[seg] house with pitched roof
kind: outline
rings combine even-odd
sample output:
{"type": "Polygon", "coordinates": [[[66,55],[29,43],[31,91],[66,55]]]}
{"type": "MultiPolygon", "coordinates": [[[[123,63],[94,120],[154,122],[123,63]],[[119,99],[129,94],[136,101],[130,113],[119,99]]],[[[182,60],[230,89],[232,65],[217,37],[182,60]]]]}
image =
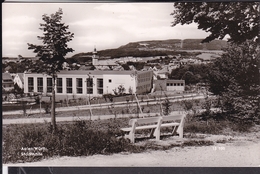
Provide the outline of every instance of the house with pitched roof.
{"type": "Polygon", "coordinates": [[[9,91],[13,89],[14,89],[14,84],[13,79],[11,75],[12,74],[5,72],[7,73],[2,73],[2,89],[7,90],[5,91],[9,91]]]}
{"type": "Polygon", "coordinates": [[[13,82],[15,83],[13,84],[17,84],[22,90],[24,86],[24,73],[17,73],[14,77],[13,82]]]}

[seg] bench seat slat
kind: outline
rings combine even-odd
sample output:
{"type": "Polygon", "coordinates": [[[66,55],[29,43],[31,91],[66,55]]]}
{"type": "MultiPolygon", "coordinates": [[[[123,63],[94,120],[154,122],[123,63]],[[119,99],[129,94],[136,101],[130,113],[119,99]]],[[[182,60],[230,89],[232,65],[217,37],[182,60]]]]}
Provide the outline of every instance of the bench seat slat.
{"type": "MultiPolygon", "coordinates": [[[[147,125],[143,126],[138,126],[134,129],[137,130],[148,129],[152,129],[157,127],[157,125],[147,125]]],[[[130,126],[129,128],[121,128],[121,130],[127,132],[127,131],[131,131],[131,130],[130,126]]]]}
{"type": "Polygon", "coordinates": [[[136,127],[136,130],[147,129],[152,129],[157,127],[157,125],[146,125],[144,126],[140,126],[136,127]]]}
{"type": "Polygon", "coordinates": [[[130,127],[128,128],[121,128],[121,130],[126,132],[131,131],[132,128],[130,127]]]}

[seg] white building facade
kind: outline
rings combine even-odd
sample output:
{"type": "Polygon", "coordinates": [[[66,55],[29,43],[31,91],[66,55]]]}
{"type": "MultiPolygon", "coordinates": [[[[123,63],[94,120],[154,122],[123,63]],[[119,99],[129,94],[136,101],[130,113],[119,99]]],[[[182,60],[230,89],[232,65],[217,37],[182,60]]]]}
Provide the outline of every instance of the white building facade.
{"type": "MultiPolygon", "coordinates": [[[[55,87],[56,99],[58,100],[72,98],[83,98],[88,96],[92,97],[96,97],[101,96],[105,94],[114,94],[113,90],[117,89],[121,84],[125,89],[125,93],[130,93],[130,92],[139,94],[146,93],[150,92],[152,85],[153,75],[152,71],[106,71],[92,70],[88,71],[80,70],[73,71],[62,71],[57,74],[57,78],[55,87]]],[[[45,96],[51,95],[52,89],[52,78],[46,74],[28,73],[24,73],[24,93],[39,93],[45,96]]]]}
{"type": "Polygon", "coordinates": [[[169,91],[179,91],[183,92],[185,89],[185,81],[183,80],[175,80],[167,79],[166,82],[166,90],[169,91]]]}

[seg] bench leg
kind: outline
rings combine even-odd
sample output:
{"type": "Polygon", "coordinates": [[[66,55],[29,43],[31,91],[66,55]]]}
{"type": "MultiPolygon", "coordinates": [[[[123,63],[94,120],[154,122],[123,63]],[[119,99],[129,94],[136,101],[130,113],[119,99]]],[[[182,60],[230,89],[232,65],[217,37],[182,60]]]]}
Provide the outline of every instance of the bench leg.
{"type": "Polygon", "coordinates": [[[124,136],[124,138],[128,138],[132,144],[133,143],[135,142],[134,134],[130,132],[129,134],[124,136]]]}
{"type": "Polygon", "coordinates": [[[150,134],[150,138],[156,137],[156,140],[159,141],[160,139],[160,131],[159,131],[156,129],[152,129],[150,134]]]}
{"type": "Polygon", "coordinates": [[[181,138],[183,138],[183,127],[178,129],[180,130],[178,131],[180,139],[181,138]]]}
{"type": "Polygon", "coordinates": [[[155,138],[156,136],[156,141],[159,141],[160,139],[160,130],[159,129],[155,129],[154,134],[155,138]]]}
{"type": "Polygon", "coordinates": [[[156,135],[154,135],[155,129],[152,129],[150,133],[150,138],[152,138],[156,135]]]}
{"type": "Polygon", "coordinates": [[[178,126],[174,126],[172,133],[172,135],[176,135],[177,134],[177,130],[178,126]]]}

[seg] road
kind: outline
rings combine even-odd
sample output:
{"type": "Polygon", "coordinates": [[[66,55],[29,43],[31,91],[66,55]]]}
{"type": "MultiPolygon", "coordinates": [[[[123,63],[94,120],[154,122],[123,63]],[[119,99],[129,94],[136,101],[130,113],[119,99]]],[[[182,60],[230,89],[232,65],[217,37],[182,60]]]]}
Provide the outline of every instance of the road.
{"type": "MultiPolygon", "coordinates": [[[[2,122],[3,125],[14,124],[36,123],[38,123],[50,122],[52,118],[45,118],[47,117],[44,118],[25,118],[7,119],[3,119],[2,122]]],[[[186,95],[183,97],[168,97],[172,103],[173,102],[184,100],[201,99],[205,97],[202,95],[194,95],[188,94],[190,95],[186,95]]],[[[88,110],[90,106],[88,105],[84,105],[82,106],[62,107],[56,108],[56,112],[69,111],[88,110]]],[[[78,120],[89,120],[91,116],[73,116],[71,117],[56,117],[56,122],[60,122],[78,120]]],[[[101,116],[92,116],[90,120],[115,118],[115,115],[103,115],[101,116]]],[[[93,109],[97,108],[99,109],[106,108],[112,104],[110,102],[109,104],[105,103],[103,104],[99,104],[91,105],[92,110],[93,109]]],[[[141,106],[147,104],[147,101],[149,101],[149,104],[158,104],[159,101],[154,101],[154,99],[147,99],[140,103],[141,106]]],[[[22,114],[22,111],[17,110],[19,111],[15,111],[3,112],[3,115],[18,115],[22,114]]],[[[116,102],[118,103],[113,103],[114,107],[124,107],[128,106],[126,102],[116,102]]],[[[135,114],[119,114],[118,113],[117,118],[124,117],[138,116],[135,114]]],[[[139,117],[148,116],[154,116],[159,113],[148,113],[150,114],[144,113],[146,114],[139,114],[139,117]]],[[[30,112],[31,114],[34,113],[40,113],[40,109],[35,109],[30,112]]],[[[181,113],[177,110],[175,114],[179,114],[181,113]]],[[[162,101],[166,98],[161,98],[162,101]]]]}
{"type": "MultiPolygon", "coordinates": [[[[168,99],[172,102],[180,101],[184,100],[199,99],[205,98],[205,96],[201,94],[185,94],[187,95],[180,96],[168,97],[168,99]]],[[[80,105],[78,106],[62,107],[58,107],[56,108],[56,112],[65,111],[87,110],[88,110],[90,106],[88,105],[80,105]]],[[[100,104],[92,104],[91,107],[93,109],[97,108],[99,109],[106,108],[109,106],[111,106],[111,103],[104,103],[100,104]]],[[[23,111],[21,110],[17,110],[13,111],[6,111],[2,112],[2,115],[19,115],[23,114],[23,111]]],[[[139,101],[140,105],[146,105],[148,101],[149,103],[150,104],[159,104],[160,101],[159,100],[155,101],[154,99],[144,99],[143,102],[139,101]]],[[[113,106],[118,107],[125,107],[127,104],[127,102],[123,101],[125,102],[115,102],[114,101],[113,106]]],[[[32,114],[44,112],[42,108],[41,112],[40,109],[32,109],[34,110],[29,110],[29,113],[32,114]]],[[[165,96],[161,98],[162,101],[165,100],[165,96]]],[[[135,100],[133,103],[135,104],[136,102],[135,100]]],[[[132,102],[128,102],[130,103],[128,104],[132,104],[132,102]]]]}

